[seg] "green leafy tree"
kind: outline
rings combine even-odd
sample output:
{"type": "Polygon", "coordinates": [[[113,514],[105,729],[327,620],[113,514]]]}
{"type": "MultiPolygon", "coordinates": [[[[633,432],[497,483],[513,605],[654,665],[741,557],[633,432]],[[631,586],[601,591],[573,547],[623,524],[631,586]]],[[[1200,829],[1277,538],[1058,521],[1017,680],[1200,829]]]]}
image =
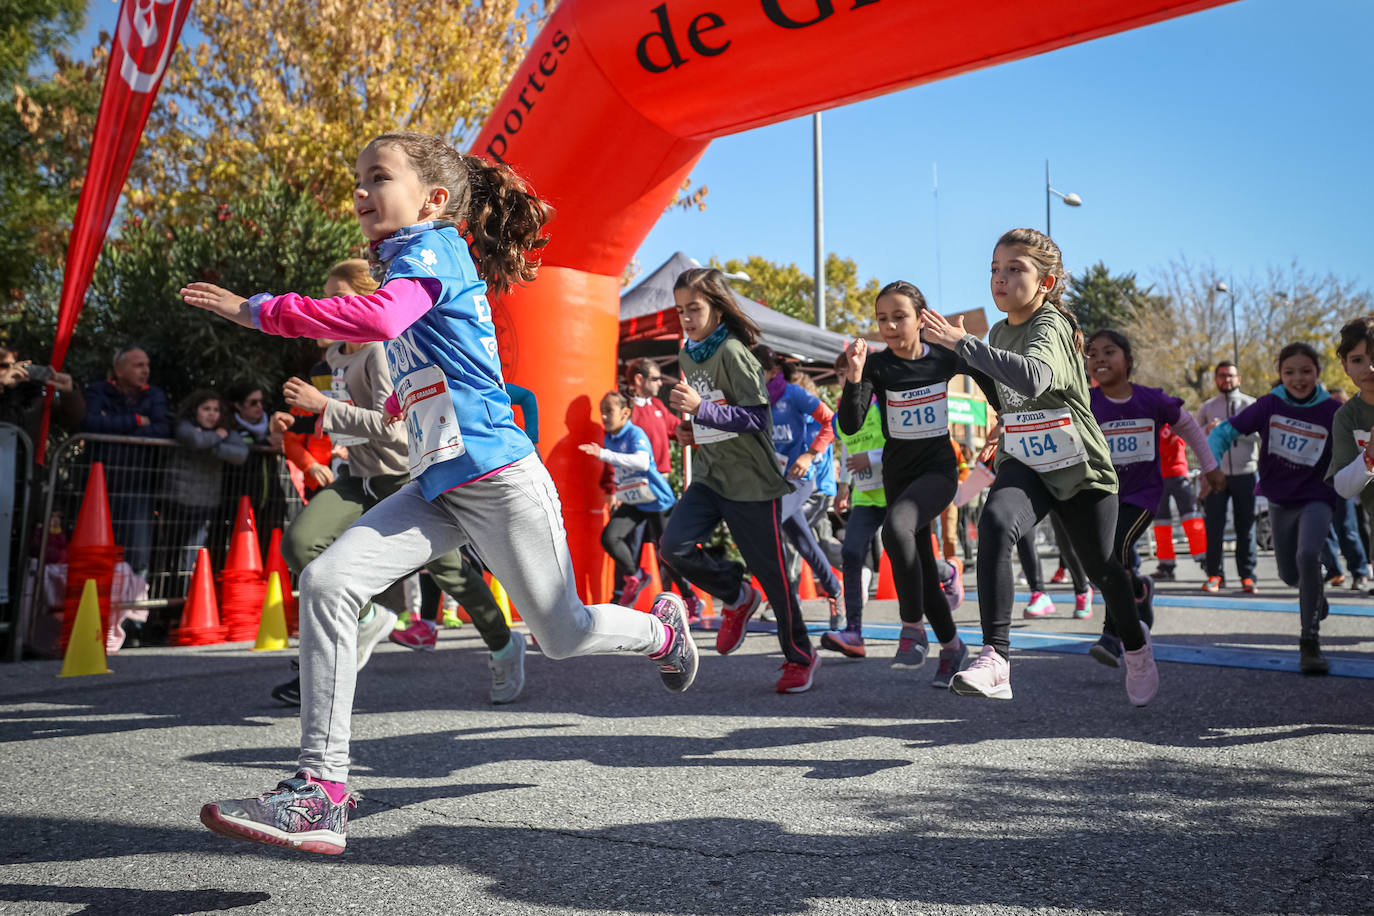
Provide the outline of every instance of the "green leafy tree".
{"type": "Polygon", "coordinates": [[[1064,304],[1071,310],[1086,334],[1105,328],[1123,328],[1135,321],[1138,316],[1145,320],[1163,310],[1166,304],[1166,297],[1154,294],[1153,287],[1140,288],[1134,272],[1113,276],[1103,262],[1099,261],[1080,275],[1071,276],[1065,292],[1064,304]]]}
{"type": "MultiPolygon", "coordinates": [[[[105,377],[112,352],[121,345],[136,343],[149,351],[155,381],[175,399],[202,385],[222,391],[235,379],[250,379],[275,394],[284,378],[308,368],[317,352],[312,341],[280,339],[238,326],[183,304],[177,291],[188,282],[199,280],[217,283],[242,294],[292,291],[320,295],[327,269],[340,259],[361,254],[362,240],[353,219],[343,219],[307,192],[278,182],[268,182],[258,194],[233,205],[205,201],[190,214],[196,218],[189,225],[160,226],[134,216],[123,224],[118,239],[106,245],[76,330],[68,367],[82,383],[105,377]]],[[[56,305],[28,309],[13,331],[21,352],[39,352],[51,343],[56,323],[56,305]]]]}
{"type": "MultiPolygon", "coordinates": [[[[786,315],[808,323],[815,323],[813,276],[794,264],[780,264],[752,254],[746,259],[731,259],[722,263],[713,258],[711,264],[730,273],[745,272],[751,279],[733,282],[742,294],[786,315]]],[[[855,261],[830,253],[826,263],[826,323],[829,330],[847,334],[861,333],[871,327],[873,303],[881,286],[875,278],[861,281],[855,261]]]]}
{"type": "Polygon", "coordinates": [[[38,293],[48,294],[60,266],[86,160],[90,133],[98,105],[105,54],[101,51],[89,61],[75,61],[63,54],[64,43],[82,27],[86,13],[84,0],[12,0],[0,6],[0,192],[6,203],[0,210],[0,233],[8,240],[0,253],[0,322],[12,321],[38,293]]]}

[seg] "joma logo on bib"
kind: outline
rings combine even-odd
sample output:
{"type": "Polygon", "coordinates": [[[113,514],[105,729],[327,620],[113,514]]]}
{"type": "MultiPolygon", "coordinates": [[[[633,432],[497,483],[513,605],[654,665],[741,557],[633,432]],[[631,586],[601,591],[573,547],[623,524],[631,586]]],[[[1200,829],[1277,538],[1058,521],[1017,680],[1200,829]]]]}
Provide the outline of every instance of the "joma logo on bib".
{"type": "Polygon", "coordinates": [[[430,361],[413,340],[413,331],[406,331],[395,339],[387,343],[386,348],[388,360],[393,376],[403,375],[422,365],[427,365],[430,361]]]}

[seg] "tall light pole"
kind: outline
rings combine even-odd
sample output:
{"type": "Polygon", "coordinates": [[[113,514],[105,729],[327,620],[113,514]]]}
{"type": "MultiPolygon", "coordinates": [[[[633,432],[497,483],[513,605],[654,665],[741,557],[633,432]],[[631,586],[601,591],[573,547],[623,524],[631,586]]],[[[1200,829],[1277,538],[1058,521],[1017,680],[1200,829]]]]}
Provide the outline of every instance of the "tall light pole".
{"type": "Polygon", "coordinates": [[[1227,294],[1229,298],[1233,340],[1233,362],[1239,369],[1238,338],[1235,305],[1235,295],[1226,282],[1219,281],[1215,284],[1214,291],[1227,294]]]}
{"type": "Polygon", "coordinates": [[[813,116],[814,190],[815,228],[814,234],[815,254],[814,312],[816,327],[826,328],[825,286],[823,225],[822,168],[822,140],[821,115],[818,111],[813,116]]]}
{"type": "Polygon", "coordinates": [[[1046,234],[1051,236],[1051,205],[1052,195],[1061,198],[1065,205],[1073,207],[1081,206],[1083,202],[1080,196],[1075,193],[1063,193],[1051,187],[1049,162],[1048,158],[1045,163],[1045,189],[1046,211],[1046,234]]]}

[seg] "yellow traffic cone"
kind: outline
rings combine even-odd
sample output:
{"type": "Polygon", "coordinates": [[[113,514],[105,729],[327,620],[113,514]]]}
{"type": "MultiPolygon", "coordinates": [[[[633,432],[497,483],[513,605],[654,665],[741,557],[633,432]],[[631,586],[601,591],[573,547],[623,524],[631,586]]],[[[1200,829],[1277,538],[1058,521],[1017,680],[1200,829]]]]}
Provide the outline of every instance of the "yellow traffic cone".
{"type": "Polygon", "coordinates": [[[269,574],[257,638],[253,651],[273,651],[289,648],[280,576],[275,570],[269,574]]]}
{"type": "Polygon", "coordinates": [[[490,588],[492,595],[503,614],[507,626],[512,625],[513,621],[512,614],[512,610],[509,598],[502,584],[493,576],[490,581],[490,588]]]}
{"type": "Polygon", "coordinates": [[[71,630],[63,665],[59,677],[105,674],[111,673],[106,664],[105,643],[102,628],[97,585],[93,578],[85,581],[76,618],[71,630]]]}

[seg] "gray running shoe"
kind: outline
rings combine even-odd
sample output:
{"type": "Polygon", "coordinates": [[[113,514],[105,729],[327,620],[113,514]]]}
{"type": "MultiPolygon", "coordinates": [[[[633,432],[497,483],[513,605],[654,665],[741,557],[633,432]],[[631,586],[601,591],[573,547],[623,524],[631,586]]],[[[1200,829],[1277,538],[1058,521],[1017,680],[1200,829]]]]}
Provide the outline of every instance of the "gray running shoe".
{"type": "Polygon", "coordinates": [[[371,618],[364,622],[360,620],[356,651],[356,667],[359,671],[367,664],[375,647],[391,633],[397,621],[397,615],[384,607],[374,604],[374,612],[371,618]]]}
{"type": "Polygon", "coordinates": [[[928,638],[923,625],[903,625],[899,637],[898,649],[891,664],[893,668],[913,669],[922,667],[927,657],[929,650],[928,638]]]}
{"type": "Polygon", "coordinates": [[[682,692],[688,689],[694,681],[698,667],[698,654],[696,645],[688,628],[686,605],[680,597],[670,592],[662,592],[655,598],[651,612],[673,636],[673,640],[666,652],[650,656],[656,663],[665,687],[672,692],[682,692]]]}
{"type": "Polygon", "coordinates": [[[489,656],[489,668],[491,672],[491,682],[490,703],[499,705],[514,702],[522,693],[525,682],[524,664],[526,652],[526,644],[523,632],[511,631],[510,638],[509,653],[499,659],[493,654],[489,656]]]}
{"type": "Polygon", "coordinates": [[[205,804],[200,811],[200,821],[212,831],[231,838],[333,855],[341,854],[345,848],[349,808],[356,807],[356,798],[351,794],[338,804],[332,802],[321,785],[303,772],[278,784],[277,788],[254,798],[227,800],[205,804]]]}
{"type": "Polygon", "coordinates": [[[968,645],[961,640],[959,649],[951,650],[942,648],[938,657],[938,667],[931,686],[937,689],[948,689],[952,678],[962,669],[968,658],[969,654],[968,645]]]}

